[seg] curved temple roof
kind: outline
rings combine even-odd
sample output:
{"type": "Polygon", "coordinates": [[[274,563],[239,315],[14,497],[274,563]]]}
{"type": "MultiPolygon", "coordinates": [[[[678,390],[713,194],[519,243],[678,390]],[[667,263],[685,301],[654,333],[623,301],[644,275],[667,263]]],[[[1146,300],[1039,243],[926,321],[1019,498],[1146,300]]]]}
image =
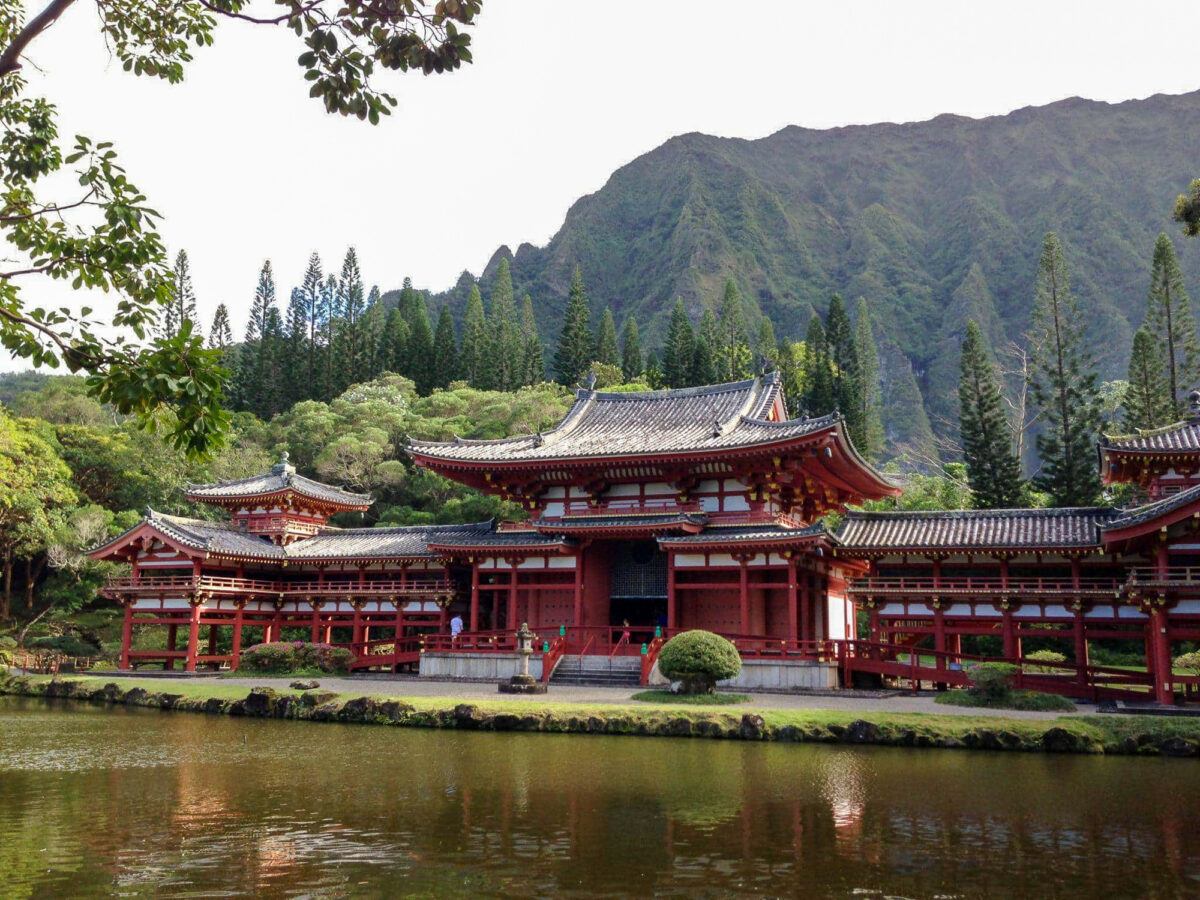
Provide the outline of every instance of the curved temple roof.
{"type": "Polygon", "coordinates": [[[1157,429],[1142,431],[1133,434],[1102,436],[1099,447],[1103,451],[1150,453],[1194,452],[1200,451],[1200,419],[1190,419],[1157,429]]]}
{"type": "Polygon", "coordinates": [[[484,441],[460,439],[451,442],[409,441],[414,456],[447,461],[506,462],[541,461],[730,449],[769,443],[818,432],[841,422],[836,414],[814,419],[771,420],[767,418],[781,397],[781,385],[777,372],[762,378],[697,388],[625,393],[580,390],[573,406],[555,428],[545,433],[484,441]]]}
{"type": "Polygon", "coordinates": [[[1121,511],[1110,507],[1084,507],[1079,508],[938,511],[934,512],[848,512],[835,535],[847,550],[888,551],[954,549],[1020,549],[1097,547],[1100,542],[1100,528],[1121,515],[1121,511]]]}
{"type": "Polygon", "coordinates": [[[354,493],[298,475],[294,466],[290,465],[286,451],[278,463],[267,472],[241,479],[207,484],[187,485],[186,494],[189,499],[205,502],[216,502],[273,495],[285,491],[290,491],[312,500],[352,509],[367,509],[373,501],[371,495],[354,493]]]}

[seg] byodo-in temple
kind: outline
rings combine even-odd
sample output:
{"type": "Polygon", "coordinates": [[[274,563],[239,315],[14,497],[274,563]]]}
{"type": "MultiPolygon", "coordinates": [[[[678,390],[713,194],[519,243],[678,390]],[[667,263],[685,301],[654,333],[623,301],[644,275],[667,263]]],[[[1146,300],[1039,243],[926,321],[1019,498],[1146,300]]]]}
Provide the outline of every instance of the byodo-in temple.
{"type": "Polygon", "coordinates": [[[1105,438],[1098,450],[1104,482],[1135,482],[1150,501],[1139,507],[925,512],[857,512],[847,508],[899,493],[853,449],[840,416],[790,418],[778,375],[701,388],[633,393],[581,390],[561,423],[547,432],[489,441],[410,442],[413,463],[521,505],[529,517],[523,522],[346,529],[328,524],[332,514],[366,510],[372,499],[299,476],[285,457],[267,473],[243,480],[188,487],[187,498],[227,509],[222,522],[148,513],[139,525],[92,551],[95,558],[127,562],[131,571],[105,588],[125,609],[121,666],[237,667],[243,648],[261,641],[299,639],[348,647],[356,669],[413,670],[427,677],[480,679],[510,676],[518,667],[513,636],[522,622],[538,635],[531,672],[548,682],[652,683],[658,647],[677,632],[700,627],[728,636],[744,657],[740,687],[785,690],[868,683],[963,684],[966,636],[993,636],[998,656],[1020,662],[1026,638],[1053,639],[1070,662],[1042,664],[1021,674],[1026,686],[1089,698],[1127,695],[1171,703],[1178,680],[1170,668],[1173,643],[1200,639],[1200,416],[1156,432],[1105,438]],[[1089,665],[1088,641],[1129,641],[1145,651],[1145,672],[1089,665]],[[833,532],[821,522],[828,512],[841,514],[833,532]],[[156,640],[138,640],[150,628],[166,631],[156,640]],[[450,633],[453,616],[464,622],[460,634],[450,633]]]}

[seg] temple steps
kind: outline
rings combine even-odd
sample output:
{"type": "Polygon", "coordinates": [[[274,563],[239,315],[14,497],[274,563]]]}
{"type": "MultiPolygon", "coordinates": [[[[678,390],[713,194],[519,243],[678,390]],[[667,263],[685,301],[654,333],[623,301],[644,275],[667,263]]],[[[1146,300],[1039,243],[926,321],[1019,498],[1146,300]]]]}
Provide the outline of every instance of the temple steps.
{"type": "Polygon", "coordinates": [[[641,665],[639,657],[628,657],[564,656],[556,668],[550,680],[551,685],[571,685],[625,687],[637,687],[640,683],[641,665]]]}

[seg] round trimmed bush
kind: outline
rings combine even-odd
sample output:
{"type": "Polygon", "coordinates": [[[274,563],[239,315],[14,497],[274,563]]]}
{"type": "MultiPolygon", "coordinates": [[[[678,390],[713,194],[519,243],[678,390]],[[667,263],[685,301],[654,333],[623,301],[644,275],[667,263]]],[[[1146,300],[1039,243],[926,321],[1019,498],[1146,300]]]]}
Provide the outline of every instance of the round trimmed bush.
{"type": "Polygon", "coordinates": [[[666,642],[659,653],[657,661],[660,672],[672,682],[681,682],[681,692],[691,694],[714,693],[716,682],[736,677],[741,670],[741,658],[733,643],[714,633],[701,630],[690,630],[677,635],[666,642]]]}
{"type": "Polygon", "coordinates": [[[989,702],[1005,701],[1011,697],[1013,688],[1013,680],[1018,668],[1013,664],[994,662],[986,662],[968,666],[967,673],[970,683],[968,692],[974,696],[989,702]]]}
{"type": "Polygon", "coordinates": [[[325,644],[298,642],[274,642],[255,645],[242,652],[239,668],[247,672],[263,674],[285,674],[313,671],[332,674],[347,673],[354,656],[348,650],[325,644]]]}
{"type": "Polygon", "coordinates": [[[1031,671],[1051,674],[1060,673],[1064,670],[1054,664],[1066,664],[1066,656],[1062,653],[1050,650],[1039,650],[1028,654],[1024,658],[1030,662],[1043,664],[1031,666],[1031,671]]]}

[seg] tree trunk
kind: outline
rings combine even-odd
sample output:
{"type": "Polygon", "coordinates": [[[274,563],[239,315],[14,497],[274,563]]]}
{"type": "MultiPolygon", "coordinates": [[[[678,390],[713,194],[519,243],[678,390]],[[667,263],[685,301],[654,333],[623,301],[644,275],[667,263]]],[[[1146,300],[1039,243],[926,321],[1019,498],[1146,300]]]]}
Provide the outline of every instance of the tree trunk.
{"type": "Polygon", "coordinates": [[[2,601],[0,601],[0,621],[7,621],[11,616],[11,606],[13,563],[11,552],[5,554],[3,566],[3,579],[4,583],[3,588],[2,601]]]}
{"type": "Polygon", "coordinates": [[[26,563],[25,608],[27,612],[32,612],[35,587],[46,565],[46,555],[40,555],[35,563],[34,558],[27,558],[26,563]]]}

